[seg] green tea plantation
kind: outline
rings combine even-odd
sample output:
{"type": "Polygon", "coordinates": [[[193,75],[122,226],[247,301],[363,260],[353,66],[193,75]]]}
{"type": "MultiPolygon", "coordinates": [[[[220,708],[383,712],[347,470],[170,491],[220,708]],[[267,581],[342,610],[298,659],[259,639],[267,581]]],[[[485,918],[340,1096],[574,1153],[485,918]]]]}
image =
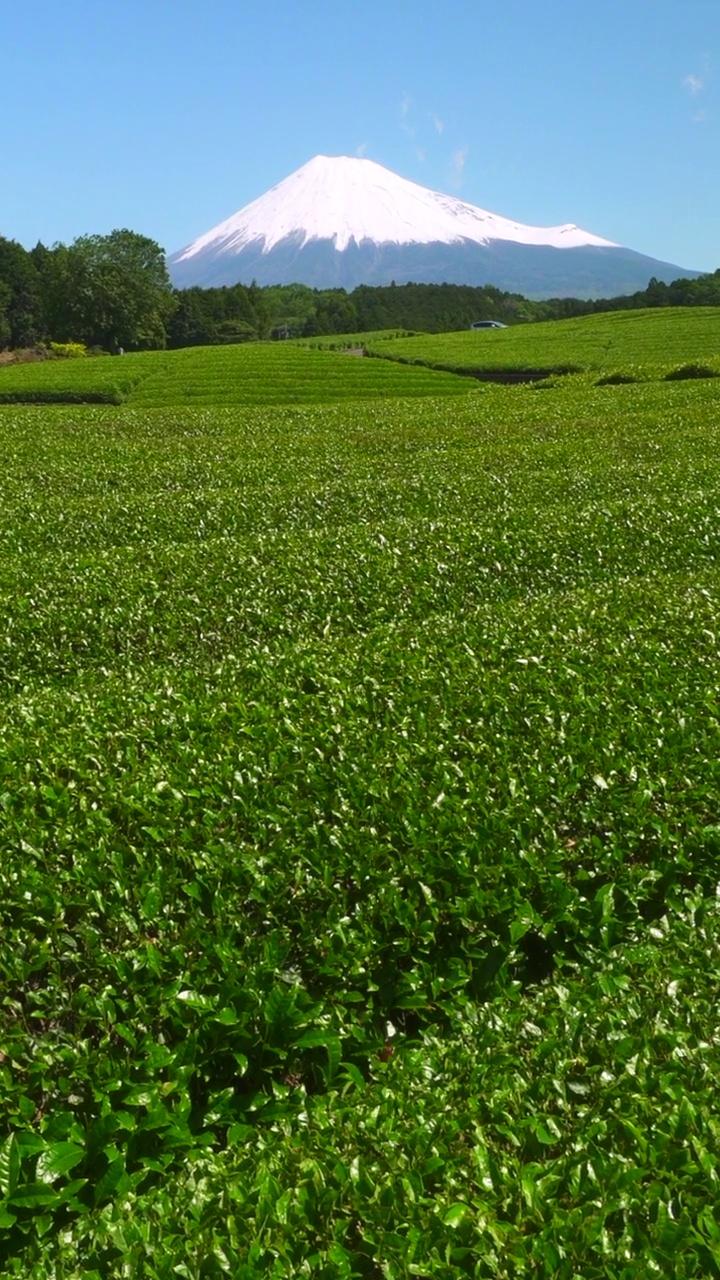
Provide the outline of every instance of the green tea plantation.
{"type": "MultiPolygon", "coordinates": [[[[548,386],[493,386],[431,369],[277,344],[274,348],[148,354],[0,370],[3,491],[0,537],[0,1276],[36,1280],[118,1278],[374,1280],[446,1277],[636,1280],[720,1276],[720,906],[720,382],[708,377],[597,386],[573,377],[548,386]],[[98,392],[125,403],[14,403],[40,393],[98,392]]],[[[691,331],[679,353],[676,362],[694,360],[691,331]]],[[[597,375],[624,365],[619,349],[597,375]]]]}

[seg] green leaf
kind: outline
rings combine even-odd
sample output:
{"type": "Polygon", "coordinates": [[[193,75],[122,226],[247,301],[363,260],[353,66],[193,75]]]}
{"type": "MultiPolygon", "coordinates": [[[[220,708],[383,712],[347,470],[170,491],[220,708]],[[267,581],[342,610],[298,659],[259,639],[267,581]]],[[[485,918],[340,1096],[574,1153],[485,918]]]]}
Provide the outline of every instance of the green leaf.
{"type": "Polygon", "coordinates": [[[142,1106],[149,1107],[157,1100],[158,1094],[158,1088],[145,1085],[141,1085],[133,1088],[124,1096],[122,1101],[124,1106],[142,1106]]]}
{"type": "Polygon", "coordinates": [[[190,989],[185,989],[178,992],[176,998],[191,1008],[204,1011],[213,1007],[214,1003],[212,999],[190,989]]]}
{"type": "Polygon", "coordinates": [[[125,1176],[125,1159],[124,1155],[120,1155],[112,1161],[93,1189],[94,1203],[98,1206],[114,1194],[125,1176]]]}
{"type": "Polygon", "coordinates": [[[86,1185],[89,1179],[81,1178],[62,1185],[58,1190],[59,1200],[63,1205],[68,1205],[74,1209],[79,1210],[81,1206],[76,1194],[86,1185]]]}
{"type": "Polygon", "coordinates": [[[37,1182],[35,1183],[21,1184],[14,1191],[8,1202],[13,1207],[29,1208],[33,1209],[44,1206],[55,1206],[61,1201],[57,1192],[46,1182],[37,1182]]]}
{"type": "Polygon", "coordinates": [[[218,1012],[214,1020],[222,1025],[229,1026],[237,1025],[239,1018],[235,1011],[229,1007],[225,1007],[218,1012]]]}
{"type": "Polygon", "coordinates": [[[15,1135],[11,1134],[0,1148],[0,1198],[8,1199],[17,1184],[20,1170],[21,1161],[19,1147],[15,1135]]]}
{"type": "Polygon", "coordinates": [[[295,1010],[297,991],[296,987],[275,987],[271,991],[265,1004],[264,1015],[268,1026],[273,1029],[286,1026],[295,1010]]]}
{"type": "Polygon", "coordinates": [[[540,1120],[534,1127],[535,1136],[542,1145],[552,1145],[556,1140],[550,1133],[545,1124],[540,1120]]]}
{"type": "Polygon", "coordinates": [[[456,1202],[448,1209],[443,1218],[443,1224],[456,1229],[462,1223],[469,1213],[469,1208],[464,1202],[456,1202]]]}
{"type": "Polygon", "coordinates": [[[39,1182],[50,1183],[61,1177],[79,1164],[85,1156],[84,1148],[74,1143],[68,1142],[58,1142],[46,1148],[38,1158],[36,1168],[36,1177],[39,1182]]]}
{"type": "Polygon", "coordinates": [[[340,1039],[336,1036],[321,1029],[316,1029],[306,1032],[296,1043],[297,1048],[308,1048],[321,1047],[326,1049],[328,1056],[328,1079],[333,1079],[341,1062],[342,1050],[340,1039]]]}
{"type": "Polygon", "coordinates": [[[351,1063],[342,1063],[342,1069],[348,1078],[358,1089],[365,1089],[366,1082],[361,1072],[358,1067],[351,1063]]]}
{"type": "Polygon", "coordinates": [[[305,1032],[295,1043],[297,1048],[327,1047],[328,1041],[334,1038],[328,1031],[316,1028],[305,1032]]]}

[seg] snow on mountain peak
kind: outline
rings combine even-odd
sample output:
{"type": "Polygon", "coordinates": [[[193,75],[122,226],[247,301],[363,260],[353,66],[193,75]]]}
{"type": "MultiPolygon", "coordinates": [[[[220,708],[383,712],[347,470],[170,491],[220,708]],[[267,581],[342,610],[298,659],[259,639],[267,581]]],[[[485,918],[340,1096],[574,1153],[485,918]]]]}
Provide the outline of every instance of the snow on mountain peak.
{"type": "Polygon", "coordinates": [[[612,243],[570,224],[547,228],[530,227],[509,220],[451,196],[431,190],[403,178],[369,159],[319,155],[228,219],[201,236],[174,257],[175,262],[182,262],[208,249],[232,255],[255,243],[266,254],[287,237],[296,237],[302,246],[312,240],[330,240],[339,252],[352,243],[403,244],[457,243],[468,240],[483,245],[495,240],[563,248],[586,246],[614,247],[612,243]]]}

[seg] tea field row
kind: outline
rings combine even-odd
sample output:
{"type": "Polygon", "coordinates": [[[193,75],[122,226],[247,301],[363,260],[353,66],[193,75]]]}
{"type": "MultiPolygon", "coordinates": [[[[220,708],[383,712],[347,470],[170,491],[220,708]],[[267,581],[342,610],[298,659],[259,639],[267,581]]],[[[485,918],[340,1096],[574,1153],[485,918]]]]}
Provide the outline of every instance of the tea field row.
{"type": "Polygon", "coordinates": [[[720,392],[715,381],[598,388],[485,388],[473,395],[286,407],[2,407],[4,478],[0,595],[0,1274],[35,1278],[136,1275],[361,1277],[429,1275],[607,1277],[718,1275],[715,1203],[720,1131],[716,1120],[719,795],[720,392]]]}
{"type": "Polygon", "coordinates": [[[388,337],[383,334],[335,336],[303,343],[260,343],[88,358],[8,365],[0,369],[0,403],[132,403],[142,407],[311,404],[388,397],[466,395],[479,390],[472,381],[456,375],[581,372],[592,382],[651,381],[666,378],[720,375],[720,308],[659,309],[594,315],[570,320],[518,326],[505,330],[388,337]],[[363,346],[375,360],[356,359],[342,348],[363,346]]]}
{"type": "Polygon", "coordinates": [[[462,371],[492,371],[585,372],[612,378],[655,380],[671,375],[691,364],[720,375],[720,308],[703,307],[699,308],[665,308],[597,314],[573,319],[514,326],[504,330],[485,330],[433,335],[423,334],[394,339],[376,339],[370,334],[366,346],[372,355],[434,367],[462,371]]]}
{"type": "Polygon", "coordinates": [[[465,395],[474,388],[456,375],[384,362],[372,362],[337,352],[280,343],[253,344],[146,352],[8,365],[0,369],[0,403],[129,403],[150,407],[214,405],[310,404],[357,399],[378,399],[386,397],[465,395]]]}

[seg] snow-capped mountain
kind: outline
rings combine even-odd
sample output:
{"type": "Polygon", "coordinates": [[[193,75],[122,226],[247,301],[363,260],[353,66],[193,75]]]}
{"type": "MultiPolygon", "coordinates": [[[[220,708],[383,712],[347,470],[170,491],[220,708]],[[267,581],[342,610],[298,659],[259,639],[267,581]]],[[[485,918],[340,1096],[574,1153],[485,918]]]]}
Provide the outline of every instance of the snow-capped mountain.
{"type": "Polygon", "coordinates": [[[411,182],[368,159],[317,156],[256,200],[169,258],[169,271],[176,287],[245,283],[272,284],[303,283],[320,288],[414,282],[443,282],[476,285],[489,283],[530,296],[605,296],[645,288],[651,276],[668,280],[696,273],[640,255],[571,224],[546,228],[527,226],[411,182]]]}

